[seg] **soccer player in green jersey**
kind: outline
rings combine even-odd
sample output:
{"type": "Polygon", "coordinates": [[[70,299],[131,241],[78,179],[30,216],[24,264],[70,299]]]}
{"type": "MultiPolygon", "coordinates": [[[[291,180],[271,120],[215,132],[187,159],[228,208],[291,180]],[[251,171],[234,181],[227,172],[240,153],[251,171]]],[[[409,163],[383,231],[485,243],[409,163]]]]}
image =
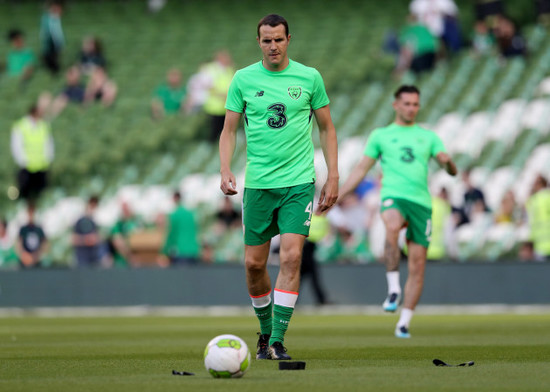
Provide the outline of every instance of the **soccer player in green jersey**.
{"type": "Polygon", "coordinates": [[[399,232],[402,228],[407,227],[408,262],[409,272],[404,292],[403,308],[395,330],[395,336],[403,338],[410,338],[409,325],[423,288],[425,264],[431,232],[431,199],[428,188],[428,162],[433,157],[451,175],[456,175],[457,171],[455,164],[446,152],[441,140],[436,134],[417,125],[415,120],[420,107],[419,101],[420,93],[416,86],[403,85],[395,92],[393,106],[396,114],[394,122],[386,127],[375,129],[369,137],[363,156],[353,169],[340,191],[340,198],[354,190],[379,158],[383,174],[381,194],[382,203],[381,215],[386,231],[385,247],[384,254],[388,287],[388,296],[383,305],[385,311],[395,312],[401,300],[401,290],[399,276],[399,267],[400,251],[398,245],[399,232]]]}
{"type": "Polygon", "coordinates": [[[230,167],[236,141],[236,133],[241,117],[244,119],[247,147],[247,159],[243,200],[243,216],[246,277],[249,294],[261,329],[256,359],[290,359],[284,346],[284,336],[298,297],[301,255],[305,239],[308,235],[313,208],[315,174],[314,165],[314,149],[311,135],[313,115],[319,127],[321,145],[328,169],[328,178],[322,189],[317,210],[322,213],[332,207],[338,196],[337,137],[328,106],[329,102],[319,71],[288,59],[287,50],[290,40],[287,21],[281,16],[272,14],[261,19],[257,27],[257,40],[263,55],[262,60],[236,72],[230,86],[227,98],[225,123],[220,137],[221,189],[225,195],[237,194],[235,177],[230,167]],[[280,250],[280,265],[272,302],[271,295],[271,282],[266,267],[272,237],[281,233],[280,250]]]}

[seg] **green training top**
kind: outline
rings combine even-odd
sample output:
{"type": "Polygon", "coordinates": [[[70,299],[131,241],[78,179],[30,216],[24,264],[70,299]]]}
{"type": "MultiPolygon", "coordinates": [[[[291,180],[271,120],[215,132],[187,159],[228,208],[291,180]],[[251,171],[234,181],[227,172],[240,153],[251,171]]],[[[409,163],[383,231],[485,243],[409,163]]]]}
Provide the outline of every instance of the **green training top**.
{"type": "Polygon", "coordinates": [[[200,254],[200,247],[198,239],[198,231],[193,212],[180,205],[169,215],[167,233],[164,245],[162,249],[163,254],[172,257],[181,257],[198,258],[200,254]]]}
{"type": "Polygon", "coordinates": [[[365,147],[364,154],[374,159],[380,158],[383,175],[382,182],[381,198],[400,198],[414,202],[431,209],[431,198],[428,188],[428,163],[431,157],[435,157],[439,152],[445,152],[444,146],[440,138],[434,133],[415,124],[411,126],[401,126],[393,123],[386,127],[375,129],[370,136],[365,147]]]}
{"type": "Polygon", "coordinates": [[[317,70],[294,61],[290,60],[289,64],[283,71],[273,72],[265,69],[260,61],[236,72],[230,86],[225,107],[229,110],[244,114],[245,130],[247,142],[247,161],[245,179],[245,188],[266,189],[288,187],[313,182],[315,178],[314,162],[314,149],[311,135],[313,111],[328,105],[329,101],[322,78],[317,70]]]}

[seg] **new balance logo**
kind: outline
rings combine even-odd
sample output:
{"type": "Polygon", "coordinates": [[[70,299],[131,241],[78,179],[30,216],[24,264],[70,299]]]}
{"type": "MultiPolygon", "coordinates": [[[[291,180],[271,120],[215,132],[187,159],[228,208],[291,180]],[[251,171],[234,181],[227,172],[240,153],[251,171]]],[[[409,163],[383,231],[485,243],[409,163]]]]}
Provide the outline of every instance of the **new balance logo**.
{"type": "Polygon", "coordinates": [[[304,226],[310,226],[311,225],[311,221],[310,220],[306,220],[304,223],[304,226]]]}
{"type": "Polygon", "coordinates": [[[264,91],[262,89],[261,91],[257,91],[257,92],[255,96],[256,97],[262,97],[264,95],[264,91]]]}

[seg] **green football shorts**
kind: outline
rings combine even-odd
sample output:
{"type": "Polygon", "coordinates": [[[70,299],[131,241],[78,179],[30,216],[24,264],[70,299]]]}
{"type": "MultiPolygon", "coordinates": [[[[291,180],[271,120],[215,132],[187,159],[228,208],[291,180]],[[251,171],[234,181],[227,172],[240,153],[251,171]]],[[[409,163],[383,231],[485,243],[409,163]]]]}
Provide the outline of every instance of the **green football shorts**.
{"type": "Polygon", "coordinates": [[[407,223],[406,239],[428,248],[431,238],[432,222],[431,218],[432,214],[432,210],[419,204],[404,199],[394,198],[386,198],[382,200],[381,212],[393,208],[398,210],[404,218],[407,223]]]}
{"type": "Polygon", "coordinates": [[[315,187],[314,183],[308,183],[290,187],[269,189],[255,189],[245,188],[243,198],[244,244],[249,245],[260,245],[265,243],[277,234],[292,233],[308,236],[313,210],[313,202],[315,187]]]}

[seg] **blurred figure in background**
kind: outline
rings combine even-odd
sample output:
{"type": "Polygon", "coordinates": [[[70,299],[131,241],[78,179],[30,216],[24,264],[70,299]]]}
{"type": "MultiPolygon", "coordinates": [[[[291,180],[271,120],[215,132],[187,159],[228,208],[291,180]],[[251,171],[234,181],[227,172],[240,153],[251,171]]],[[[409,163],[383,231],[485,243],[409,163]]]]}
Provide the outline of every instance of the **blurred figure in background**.
{"type": "Polygon", "coordinates": [[[464,195],[464,203],[462,208],[464,213],[463,217],[464,217],[468,220],[465,222],[459,222],[459,224],[471,222],[473,218],[474,207],[476,204],[478,213],[480,209],[487,210],[487,206],[485,200],[484,194],[481,189],[474,186],[471,180],[471,170],[465,170],[462,174],[462,180],[466,189],[464,195]]]}
{"type": "Polygon", "coordinates": [[[25,269],[40,267],[42,266],[43,257],[47,250],[48,246],[48,242],[43,230],[42,227],[35,222],[35,205],[31,202],[27,206],[28,218],[28,223],[20,228],[19,235],[16,244],[16,251],[21,267],[25,269]]]}
{"type": "Polygon", "coordinates": [[[222,207],[217,211],[216,216],[216,228],[215,230],[221,234],[222,233],[233,228],[240,228],[242,224],[242,219],[240,211],[235,208],[231,200],[228,196],[224,196],[222,207]]]}
{"type": "Polygon", "coordinates": [[[496,20],[496,24],[494,28],[494,33],[499,50],[502,57],[507,58],[518,56],[523,56],[527,53],[527,48],[525,39],[518,30],[514,22],[510,19],[503,15],[500,15],[496,20]]]}
{"type": "Polygon", "coordinates": [[[78,219],[73,228],[72,241],[74,248],[78,267],[98,267],[106,264],[105,261],[107,254],[104,241],[100,238],[99,229],[94,219],[94,214],[99,203],[99,199],[96,195],[89,198],[84,215],[78,219]]]}
{"type": "Polygon", "coordinates": [[[197,264],[200,258],[201,247],[198,240],[198,229],[195,216],[193,212],[182,205],[181,194],[178,192],[174,192],[173,199],[176,208],[169,214],[167,223],[165,241],[162,251],[160,264],[163,266],[171,265],[172,266],[179,266],[197,264]]]}
{"type": "Polygon", "coordinates": [[[495,44],[495,38],[484,20],[479,20],[475,22],[474,30],[474,34],[472,40],[472,49],[476,55],[485,55],[489,54],[493,51],[495,44]]]}
{"type": "Polygon", "coordinates": [[[454,223],[451,218],[452,207],[449,201],[449,195],[446,188],[441,188],[440,192],[436,196],[432,197],[432,225],[431,240],[428,248],[427,255],[427,260],[443,260],[447,255],[447,249],[448,241],[451,236],[454,229],[454,223]]]}
{"type": "Polygon", "coordinates": [[[79,67],[81,71],[84,75],[91,75],[96,67],[105,68],[106,66],[106,60],[104,56],[101,41],[97,38],[92,36],[88,36],[83,39],[81,50],[79,56],[79,67]]]}
{"type": "Polygon", "coordinates": [[[22,31],[17,29],[13,29],[8,32],[8,37],[11,47],[10,51],[8,52],[6,64],[6,70],[8,77],[18,78],[23,83],[27,82],[32,76],[34,72],[36,64],[36,57],[33,51],[25,45],[24,35],[22,31]]]}
{"type": "Polygon", "coordinates": [[[8,222],[4,219],[0,219],[0,269],[8,268],[17,267],[18,263],[18,258],[15,252],[14,242],[8,232],[8,222]]]}
{"type": "Polygon", "coordinates": [[[47,174],[54,157],[54,143],[49,124],[42,118],[42,114],[37,105],[33,105],[29,110],[28,114],[13,125],[11,133],[11,149],[12,155],[16,163],[19,167],[19,171],[17,176],[20,198],[35,200],[47,186],[47,174]]]}
{"type": "Polygon", "coordinates": [[[436,55],[438,48],[438,41],[427,28],[416,20],[414,16],[410,16],[410,22],[402,30],[399,36],[399,55],[394,73],[398,77],[409,69],[413,72],[417,74],[433,69],[436,62],[436,55]]]}
{"type": "Polygon", "coordinates": [[[522,219],[522,213],[519,207],[516,202],[515,196],[512,190],[508,190],[503,196],[501,200],[499,208],[495,214],[494,221],[498,224],[506,223],[517,224],[521,223],[522,219]]]}
{"type": "Polygon", "coordinates": [[[153,118],[158,120],[168,115],[176,114],[182,111],[187,92],[185,86],[182,82],[182,75],[180,70],[176,68],[172,68],[168,70],[166,77],[166,82],[157,87],[153,95],[151,102],[151,113],[153,118]]]}
{"type": "Polygon", "coordinates": [[[213,142],[217,142],[224,126],[225,112],[225,104],[229,87],[235,72],[229,52],[223,50],[216,53],[214,61],[205,66],[205,71],[209,79],[209,83],[208,96],[203,106],[204,111],[210,118],[210,131],[209,140],[213,142]]]}
{"type": "Polygon", "coordinates": [[[310,277],[316,304],[321,305],[327,304],[327,297],[321,283],[319,275],[318,264],[315,253],[316,249],[316,244],[324,238],[329,233],[330,227],[326,214],[321,215],[313,214],[311,218],[310,232],[305,241],[302,255],[302,259],[300,271],[300,287],[304,279],[310,277]]]}
{"type": "Polygon", "coordinates": [[[413,0],[410,4],[409,9],[410,13],[415,16],[418,21],[429,29],[432,35],[442,41],[446,49],[452,52],[457,52],[461,46],[461,42],[460,31],[457,18],[458,14],[458,8],[453,0],[413,0]]]}
{"type": "Polygon", "coordinates": [[[532,187],[531,195],[527,201],[526,208],[528,216],[530,231],[530,239],[533,245],[535,259],[541,261],[546,261],[550,260],[550,191],[547,180],[542,175],[538,175],[532,187]]]}
{"type": "Polygon", "coordinates": [[[63,10],[63,6],[62,2],[53,0],[46,3],[46,11],[41,18],[40,31],[40,38],[42,49],[42,59],[45,66],[54,76],[57,76],[61,68],[60,61],[60,56],[64,46],[65,42],[61,21],[61,17],[63,10]]]}
{"type": "Polygon", "coordinates": [[[121,215],[111,230],[109,243],[113,257],[113,265],[116,267],[123,267],[132,266],[136,264],[130,243],[130,236],[134,233],[143,228],[143,224],[140,218],[135,215],[130,206],[125,200],[121,204],[121,215]]]}
{"type": "Polygon", "coordinates": [[[201,64],[198,71],[189,78],[187,85],[187,96],[184,104],[186,113],[195,113],[201,111],[205,102],[208,99],[209,91],[210,78],[207,71],[207,64],[201,64]]]}

